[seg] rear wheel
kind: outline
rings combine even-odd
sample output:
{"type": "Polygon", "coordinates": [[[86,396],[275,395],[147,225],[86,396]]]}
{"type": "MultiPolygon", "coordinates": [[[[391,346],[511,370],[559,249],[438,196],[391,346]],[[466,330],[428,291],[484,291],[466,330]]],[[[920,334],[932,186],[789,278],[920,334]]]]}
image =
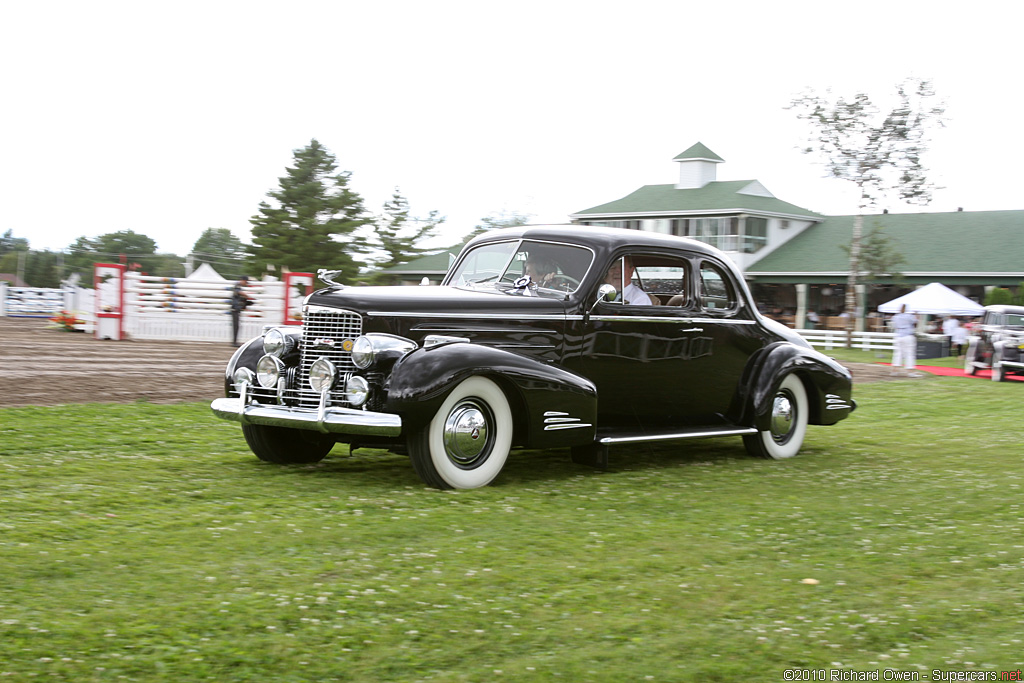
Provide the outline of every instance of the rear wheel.
{"type": "Polygon", "coordinates": [[[786,377],[775,391],[772,400],[769,428],[743,437],[748,453],[754,456],[775,459],[783,459],[795,456],[802,446],[808,422],[808,402],[806,390],[799,378],[791,374],[786,377]]]}
{"type": "Polygon", "coordinates": [[[313,431],[270,426],[243,424],[242,429],[246,441],[253,453],[261,460],[279,464],[305,464],[319,462],[331,451],[334,445],[334,440],[322,434],[313,431]]]}
{"type": "Polygon", "coordinates": [[[503,391],[493,381],[483,377],[475,376],[463,381],[452,391],[426,426],[418,430],[409,437],[407,444],[414,469],[428,486],[444,489],[470,489],[485,486],[499,474],[508,457],[511,446],[513,427],[511,409],[503,391]]]}

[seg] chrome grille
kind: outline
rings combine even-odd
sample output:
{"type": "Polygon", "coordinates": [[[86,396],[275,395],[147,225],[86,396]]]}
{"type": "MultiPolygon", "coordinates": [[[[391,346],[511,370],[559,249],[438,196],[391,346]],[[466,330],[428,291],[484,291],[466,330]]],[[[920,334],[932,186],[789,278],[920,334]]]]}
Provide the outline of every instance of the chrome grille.
{"type": "Polygon", "coordinates": [[[316,407],[319,402],[319,395],[309,387],[308,381],[310,368],[317,359],[324,357],[331,361],[338,369],[341,376],[339,383],[331,393],[331,404],[337,406],[347,406],[344,396],[344,388],[347,377],[356,369],[351,360],[351,351],[343,348],[344,341],[352,342],[362,334],[362,321],[361,316],[351,311],[310,307],[306,312],[303,322],[298,389],[299,405],[307,407],[316,407]]]}

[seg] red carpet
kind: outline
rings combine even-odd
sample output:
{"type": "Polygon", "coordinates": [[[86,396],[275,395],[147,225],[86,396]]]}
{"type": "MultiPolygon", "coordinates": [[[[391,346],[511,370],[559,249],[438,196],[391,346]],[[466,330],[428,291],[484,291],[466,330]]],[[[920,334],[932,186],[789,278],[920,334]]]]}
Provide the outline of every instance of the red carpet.
{"type": "MultiPolygon", "coordinates": [[[[966,377],[973,377],[986,380],[991,381],[991,371],[987,369],[979,369],[974,376],[967,375],[962,367],[951,367],[931,366],[917,365],[915,370],[939,376],[966,377]]],[[[1018,375],[1007,375],[1007,380],[1018,381],[1024,381],[1024,376],[1018,375]]],[[[892,365],[889,363],[883,363],[883,365],[892,365]]]]}

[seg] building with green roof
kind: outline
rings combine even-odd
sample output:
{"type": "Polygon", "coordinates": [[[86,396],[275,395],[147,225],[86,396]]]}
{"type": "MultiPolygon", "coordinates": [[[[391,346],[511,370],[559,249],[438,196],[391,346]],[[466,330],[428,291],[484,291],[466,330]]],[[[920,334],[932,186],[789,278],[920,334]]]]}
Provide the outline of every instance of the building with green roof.
{"type": "MultiPolygon", "coordinates": [[[[573,223],[636,229],[685,236],[709,243],[727,253],[745,274],[763,310],[814,311],[828,315],[839,314],[843,309],[849,258],[845,247],[851,243],[854,216],[825,216],[778,199],[757,180],[719,181],[715,174],[723,159],[699,142],[673,159],[679,166],[679,180],[674,184],[646,185],[619,199],[571,214],[573,223]]],[[[1024,279],[1024,211],[946,212],[942,213],[876,214],[864,216],[864,235],[878,229],[905,262],[899,266],[900,273],[875,275],[869,291],[861,292],[865,311],[918,286],[937,281],[981,302],[988,287],[1017,287],[1024,279]]],[[[862,280],[868,281],[870,273],[862,273],[862,280]]]]}

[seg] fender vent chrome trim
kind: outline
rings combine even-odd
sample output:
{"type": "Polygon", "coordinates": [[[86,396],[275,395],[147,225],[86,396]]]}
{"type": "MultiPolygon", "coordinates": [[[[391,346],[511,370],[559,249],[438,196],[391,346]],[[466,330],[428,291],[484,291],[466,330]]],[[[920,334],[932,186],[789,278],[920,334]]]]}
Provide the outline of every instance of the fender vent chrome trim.
{"type": "Polygon", "coordinates": [[[570,416],[569,413],[554,411],[546,411],[544,414],[545,431],[552,431],[579,428],[588,428],[593,426],[588,423],[582,423],[579,418],[570,416]]]}

